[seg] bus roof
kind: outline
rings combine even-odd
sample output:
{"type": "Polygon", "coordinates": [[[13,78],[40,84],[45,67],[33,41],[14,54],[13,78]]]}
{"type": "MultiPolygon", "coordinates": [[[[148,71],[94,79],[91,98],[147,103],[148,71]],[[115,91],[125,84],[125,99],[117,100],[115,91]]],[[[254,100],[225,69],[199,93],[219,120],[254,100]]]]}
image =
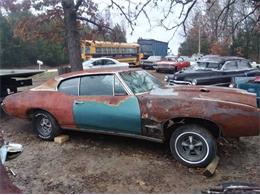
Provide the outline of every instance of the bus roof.
{"type": "Polygon", "coordinates": [[[130,43],[118,42],[102,41],[86,40],[85,40],[80,41],[84,44],[85,43],[87,43],[95,45],[98,47],[128,47],[132,48],[133,47],[135,48],[140,46],[139,44],[135,43],[130,43]]]}

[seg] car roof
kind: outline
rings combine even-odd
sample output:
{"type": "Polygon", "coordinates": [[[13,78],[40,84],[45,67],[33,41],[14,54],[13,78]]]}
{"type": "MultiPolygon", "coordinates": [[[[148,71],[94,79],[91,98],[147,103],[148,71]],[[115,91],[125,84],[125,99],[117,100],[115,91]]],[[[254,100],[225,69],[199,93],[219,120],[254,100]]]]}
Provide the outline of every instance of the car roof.
{"type": "Polygon", "coordinates": [[[118,66],[116,67],[112,67],[89,69],[84,70],[80,71],[72,72],[57,76],[57,79],[59,79],[59,78],[63,80],[64,79],[77,76],[84,75],[89,73],[92,74],[94,73],[98,74],[103,73],[114,73],[126,71],[135,70],[141,70],[136,68],[131,68],[124,66],[120,67],[118,66]]]}
{"type": "Polygon", "coordinates": [[[219,63],[223,63],[227,61],[234,61],[239,60],[250,61],[246,59],[241,57],[233,56],[215,56],[211,55],[213,56],[208,56],[204,58],[202,58],[197,62],[208,62],[219,63]]]}
{"type": "Polygon", "coordinates": [[[88,60],[98,60],[105,59],[114,60],[116,59],[105,57],[102,57],[98,58],[92,58],[88,60]]]}
{"type": "Polygon", "coordinates": [[[141,69],[125,67],[121,66],[123,67],[109,67],[105,68],[87,69],[85,70],[72,72],[64,74],[57,76],[54,78],[50,79],[46,82],[41,85],[31,89],[32,91],[45,90],[55,90],[61,81],[67,79],[79,76],[81,76],[89,74],[100,74],[104,73],[111,74],[119,72],[135,70],[141,70],[141,69]]]}

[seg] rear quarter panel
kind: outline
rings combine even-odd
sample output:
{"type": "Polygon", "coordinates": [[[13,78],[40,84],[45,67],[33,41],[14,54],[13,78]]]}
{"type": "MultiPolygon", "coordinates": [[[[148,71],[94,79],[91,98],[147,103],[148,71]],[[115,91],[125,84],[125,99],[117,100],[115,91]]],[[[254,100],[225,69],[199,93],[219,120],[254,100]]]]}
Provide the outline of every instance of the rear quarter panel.
{"type": "Polygon", "coordinates": [[[54,117],[61,126],[68,126],[75,127],[73,117],[72,108],[75,97],[66,95],[62,93],[54,91],[27,91],[8,96],[4,99],[3,104],[3,108],[7,114],[15,117],[22,118],[29,118],[29,111],[36,109],[41,109],[46,111],[53,115],[54,117]]]}

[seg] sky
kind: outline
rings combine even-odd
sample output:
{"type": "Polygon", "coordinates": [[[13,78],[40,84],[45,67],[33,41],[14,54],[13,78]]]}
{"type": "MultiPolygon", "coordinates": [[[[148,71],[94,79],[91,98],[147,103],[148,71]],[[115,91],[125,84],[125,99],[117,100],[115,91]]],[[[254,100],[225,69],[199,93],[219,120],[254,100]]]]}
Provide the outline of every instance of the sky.
{"type": "MultiPolygon", "coordinates": [[[[172,54],[178,54],[178,49],[180,45],[180,43],[184,41],[184,37],[180,35],[181,28],[173,37],[173,31],[168,31],[164,28],[158,25],[158,21],[161,17],[162,16],[160,12],[162,9],[166,9],[168,5],[161,5],[160,9],[147,9],[147,13],[148,13],[151,23],[151,27],[150,27],[149,23],[144,14],[141,14],[138,18],[136,25],[133,32],[131,33],[132,30],[126,21],[124,17],[125,16],[120,15],[118,10],[114,8],[115,9],[110,9],[111,17],[113,24],[117,23],[121,24],[122,22],[126,25],[125,26],[127,33],[127,42],[131,43],[133,42],[137,42],[137,39],[141,37],[141,38],[148,39],[155,39],[160,41],[169,42],[168,46],[172,52],[172,54]]],[[[111,1],[101,0],[95,0],[96,3],[98,3],[99,10],[100,10],[103,15],[104,13],[107,8],[108,4],[111,1]]],[[[178,16],[174,17],[174,15],[171,15],[168,20],[169,21],[173,20],[173,18],[177,18],[178,16]]],[[[122,0],[118,3],[123,5],[124,0],[122,0]]]]}

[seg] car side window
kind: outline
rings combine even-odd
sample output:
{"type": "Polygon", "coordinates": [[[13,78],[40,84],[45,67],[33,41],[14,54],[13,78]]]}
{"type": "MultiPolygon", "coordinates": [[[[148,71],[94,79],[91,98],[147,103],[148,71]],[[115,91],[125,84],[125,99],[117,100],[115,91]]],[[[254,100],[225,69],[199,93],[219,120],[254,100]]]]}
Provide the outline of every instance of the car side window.
{"type": "Polygon", "coordinates": [[[90,75],[82,77],[81,76],[79,93],[82,96],[113,96],[113,87],[114,77],[111,73],[110,75],[90,75]]]}
{"type": "Polygon", "coordinates": [[[103,61],[103,65],[114,65],[116,63],[111,60],[105,59],[104,59],[103,61]]]}
{"type": "Polygon", "coordinates": [[[238,69],[241,69],[239,70],[244,69],[250,69],[251,67],[248,61],[244,61],[242,60],[237,62],[238,64],[238,69]]]}
{"type": "Polygon", "coordinates": [[[79,82],[80,78],[78,77],[74,77],[76,78],[73,78],[62,81],[58,88],[59,91],[64,93],[68,95],[73,95],[78,96],[79,84],[79,82]]]}
{"type": "Polygon", "coordinates": [[[114,95],[117,96],[123,96],[128,95],[122,85],[118,78],[115,76],[115,79],[114,83],[115,81],[114,86],[114,95]]]}
{"type": "Polygon", "coordinates": [[[91,63],[95,66],[99,66],[104,64],[103,63],[102,60],[97,60],[91,63]]]}
{"type": "Polygon", "coordinates": [[[229,61],[224,64],[222,69],[225,70],[237,70],[238,68],[237,69],[237,65],[236,61],[229,61]]]}

